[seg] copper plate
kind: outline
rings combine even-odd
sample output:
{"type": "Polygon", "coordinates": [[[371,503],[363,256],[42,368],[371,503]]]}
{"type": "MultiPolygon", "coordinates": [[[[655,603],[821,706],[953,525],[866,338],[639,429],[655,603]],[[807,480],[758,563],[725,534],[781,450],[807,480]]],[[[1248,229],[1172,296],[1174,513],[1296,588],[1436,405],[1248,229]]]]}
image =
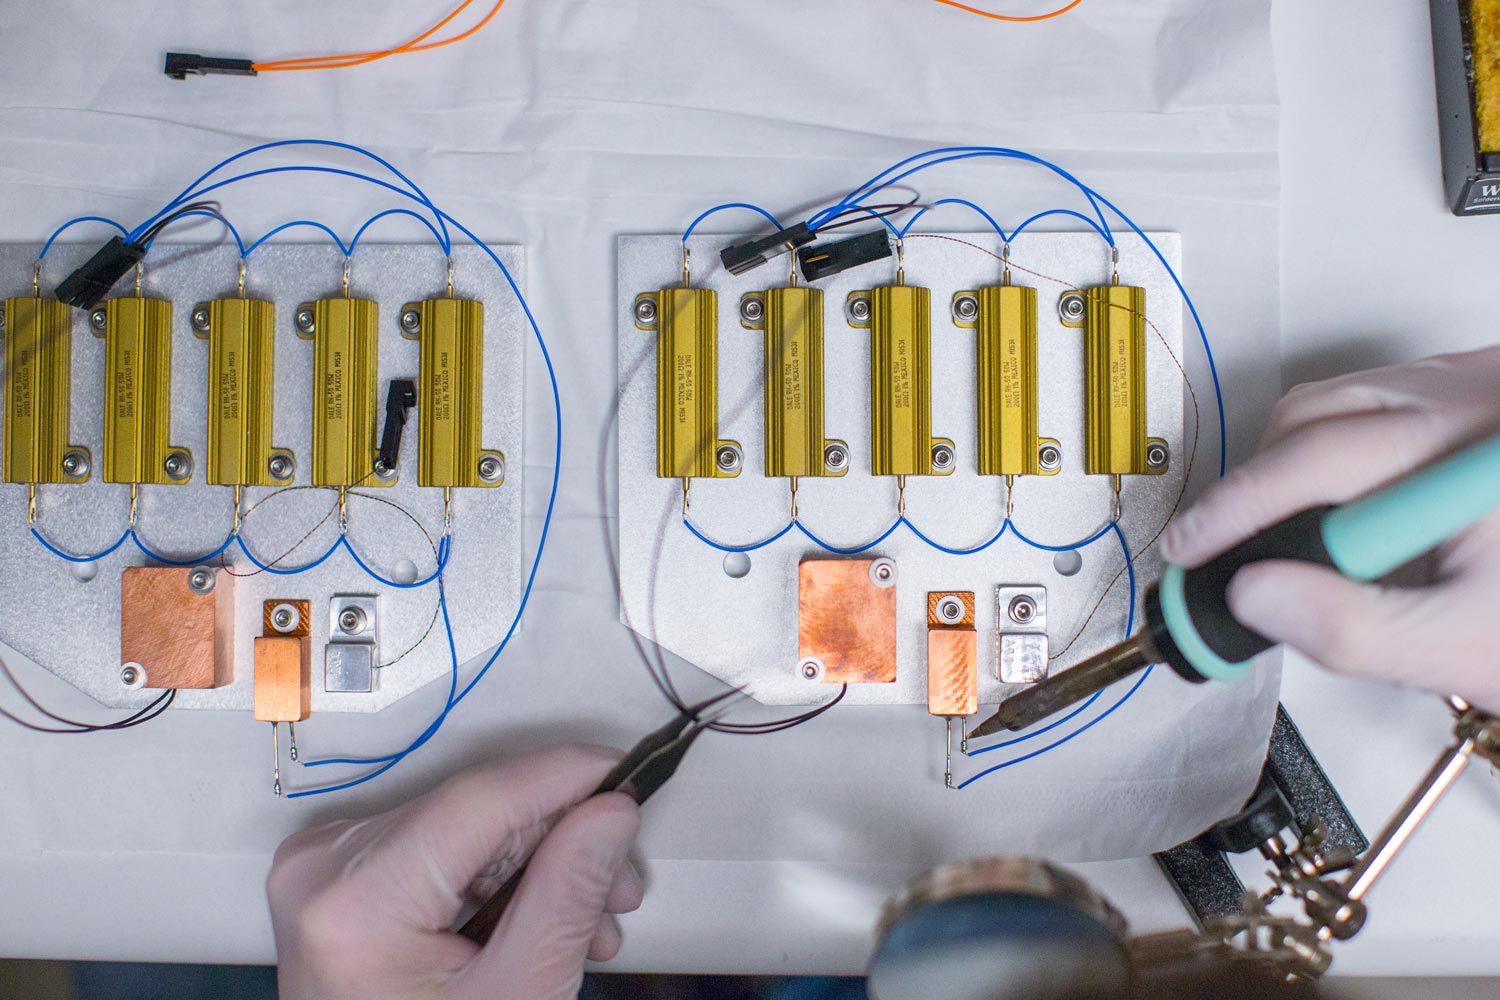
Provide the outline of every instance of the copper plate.
{"type": "Polygon", "coordinates": [[[851,684],[891,683],[896,680],[896,585],[877,586],[870,575],[874,560],[808,560],[799,564],[798,622],[799,666],[815,658],[823,667],[819,678],[823,683],[851,684]]]}

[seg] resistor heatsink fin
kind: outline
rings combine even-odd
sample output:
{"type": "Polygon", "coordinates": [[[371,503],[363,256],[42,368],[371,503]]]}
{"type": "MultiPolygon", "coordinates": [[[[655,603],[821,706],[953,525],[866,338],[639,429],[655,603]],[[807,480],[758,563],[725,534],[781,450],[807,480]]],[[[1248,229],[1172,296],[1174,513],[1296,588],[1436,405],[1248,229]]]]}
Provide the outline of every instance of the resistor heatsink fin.
{"type": "Polygon", "coordinates": [[[104,417],[103,478],[107,483],[173,485],[188,482],[192,471],[191,455],[188,449],[168,444],[171,421],[172,329],[172,303],[162,299],[134,296],[107,300],[94,316],[102,312],[103,324],[91,323],[97,335],[105,340],[106,374],[104,417]]]}
{"type": "Polygon", "coordinates": [[[87,482],[92,462],[88,449],[69,442],[71,405],[72,312],[70,306],[51,298],[33,296],[7,299],[3,304],[4,370],[3,464],[0,477],[4,482],[35,484],[87,482]]]}
{"type": "Polygon", "coordinates": [[[419,342],[418,415],[419,459],[419,485],[426,487],[497,487],[504,481],[505,458],[502,452],[482,448],[483,376],[484,306],[480,301],[446,297],[407,304],[401,310],[402,337],[419,342]]]}
{"type": "Polygon", "coordinates": [[[825,386],[823,310],[825,297],[820,289],[805,287],[784,287],[749,293],[741,299],[740,312],[742,327],[764,331],[765,474],[769,477],[799,477],[844,476],[848,470],[848,451],[846,442],[825,438],[824,416],[825,386]]]}
{"type": "Polygon", "coordinates": [[[291,482],[295,468],[294,457],[287,449],[273,448],[275,311],[273,302],[250,298],[226,298],[198,304],[193,311],[194,334],[208,342],[209,362],[206,481],[213,486],[280,486],[291,482]]]}
{"type": "Polygon", "coordinates": [[[734,478],[741,468],[739,443],[718,439],[717,376],[717,294],[710,288],[671,287],[637,296],[634,305],[636,327],[657,333],[657,476],[663,478],[734,478]]]}
{"type": "Polygon", "coordinates": [[[1091,475],[1157,475],[1167,470],[1167,442],[1147,436],[1146,289],[1117,283],[1087,289],[1084,325],[1085,471],[1091,475]]]}
{"type": "Polygon", "coordinates": [[[978,473],[987,476],[1055,475],[1060,470],[1060,447],[1055,439],[1039,437],[1038,318],[1037,289],[1009,284],[956,293],[952,301],[952,314],[957,327],[976,330],[978,473]]]}
{"type": "Polygon", "coordinates": [[[338,296],[298,306],[297,336],[314,342],[313,385],[312,485],[329,487],[386,486],[396,483],[395,469],[383,474],[377,472],[379,420],[378,385],[378,303],[369,300],[338,296]]]}
{"type": "Polygon", "coordinates": [[[954,470],[954,448],[952,440],[932,437],[931,416],[931,321],[930,290],[924,287],[896,285],[851,292],[845,306],[850,326],[870,330],[871,440],[871,472],[875,476],[948,475],[954,470]]]}

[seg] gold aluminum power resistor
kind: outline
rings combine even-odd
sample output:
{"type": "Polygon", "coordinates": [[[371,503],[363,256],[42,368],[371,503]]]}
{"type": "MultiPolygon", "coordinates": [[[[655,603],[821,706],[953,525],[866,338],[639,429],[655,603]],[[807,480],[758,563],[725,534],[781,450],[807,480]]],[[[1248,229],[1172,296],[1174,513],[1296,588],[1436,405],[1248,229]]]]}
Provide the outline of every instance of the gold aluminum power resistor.
{"type": "Polygon", "coordinates": [[[499,451],[482,449],[484,303],[449,296],[404,304],[398,321],[403,338],[419,342],[418,419],[419,445],[419,485],[426,487],[496,487],[504,480],[505,456],[499,451]]]}
{"type": "Polygon", "coordinates": [[[1005,476],[1007,487],[1007,507],[1009,513],[1009,490],[1015,475],[1055,475],[1061,467],[1061,447],[1055,439],[1039,437],[1038,317],[1036,288],[1006,284],[955,293],[950,307],[957,327],[976,330],[976,356],[978,471],[981,476],[1005,476]]]}
{"type": "Polygon", "coordinates": [[[274,412],[274,352],[275,342],[274,303],[259,299],[236,297],[200,303],[194,307],[190,321],[196,337],[208,341],[209,362],[206,481],[213,486],[279,486],[291,482],[296,468],[293,452],[271,446],[274,412]]]}
{"type": "Polygon", "coordinates": [[[172,344],[172,304],[168,300],[137,296],[110,299],[90,313],[90,327],[105,341],[106,383],[104,410],[103,481],[118,484],[181,484],[187,482],[192,472],[192,456],[187,449],[169,444],[171,405],[172,344]]]}
{"type": "Polygon", "coordinates": [[[85,482],[89,477],[92,461],[88,448],[70,443],[72,308],[54,298],[39,296],[10,298],[4,302],[0,332],[5,342],[4,365],[3,470],[0,479],[9,483],[41,484],[85,482]]]}
{"type": "Polygon", "coordinates": [[[315,486],[339,487],[392,485],[397,479],[396,470],[378,470],[378,305],[375,301],[344,296],[299,305],[294,316],[297,335],[314,343],[311,482],[315,486]]]}
{"type": "Polygon", "coordinates": [[[849,465],[849,451],[845,441],[825,438],[823,291],[807,287],[780,287],[745,294],[740,301],[740,321],[745,328],[764,331],[764,394],[765,472],[768,477],[790,479],[794,518],[797,481],[800,477],[845,476],[849,465]]]}
{"type": "Polygon", "coordinates": [[[690,481],[695,478],[732,478],[738,475],[744,462],[739,442],[718,439],[717,380],[717,296],[713,290],[683,286],[639,294],[632,305],[636,328],[657,332],[657,477],[682,479],[685,505],[690,481]]]}
{"type": "Polygon", "coordinates": [[[1163,439],[1147,437],[1146,293],[1141,287],[1109,283],[1081,291],[1066,291],[1059,302],[1064,324],[1084,328],[1085,473],[1112,476],[1115,496],[1115,515],[1119,514],[1120,477],[1127,475],[1160,475],[1168,466],[1168,445],[1163,439]]]}
{"type": "Polygon", "coordinates": [[[904,478],[909,475],[949,475],[956,465],[953,441],[931,436],[931,320],[930,289],[900,284],[852,292],[846,301],[846,315],[851,326],[870,330],[871,440],[871,471],[875,476],[896,476],[904,496],[904,478]]]}

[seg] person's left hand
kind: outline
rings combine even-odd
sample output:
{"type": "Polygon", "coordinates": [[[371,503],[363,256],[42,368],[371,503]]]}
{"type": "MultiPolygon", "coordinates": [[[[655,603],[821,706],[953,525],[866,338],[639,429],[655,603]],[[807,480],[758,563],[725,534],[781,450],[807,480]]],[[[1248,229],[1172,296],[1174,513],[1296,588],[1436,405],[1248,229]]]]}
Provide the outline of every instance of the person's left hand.
{"type": "Polygon", "coordinates": [[[622,939],[614,915],[638,908],[644,884],[627,857],[639,825],[638,807],[626,796],[614,793],[588,798],[619,757],[612,751],[575,746],[558,748],[466,771],[427,795],[391,811],[364,820],[336,822],[291,836],[278,849],[267,885],[278,954],[281,1000],[341,1000],[345,998],[514,998],[553,1000],[578,996],[585,960],[606,961],[617,953],[622,939]],[[468,895],[485,899],[530,857],[530,863],[515,896],[490,941],[482,948],[452,932],[468,895]]]}

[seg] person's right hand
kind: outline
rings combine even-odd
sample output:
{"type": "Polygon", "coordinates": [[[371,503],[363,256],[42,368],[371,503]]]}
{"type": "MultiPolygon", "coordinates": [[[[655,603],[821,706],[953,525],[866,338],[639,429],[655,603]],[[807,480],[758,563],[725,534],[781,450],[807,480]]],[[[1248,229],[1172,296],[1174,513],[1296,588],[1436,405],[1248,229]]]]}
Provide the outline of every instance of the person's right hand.
{"type": "MultiPolygon", "coordinates": [[[[1464,445],[1500,431],[1500,347],[1359,373],[1294,388],[1275,408],[1257,454],[1217,484],[1163,536],[1163,554],[1169,561],[1195,568],[1260,530],[1306,508],[1358,498],[1464,445]]],[[[1288,560],[1247,565],[1231,582],[1228,605],[1239,620],[1269,638],[1286,643],[1329,669],[1461,696],[1489,711],[1500,712],[1500,514],[1492,514],[1420,561],[1413,585],[1358,584],[1327,568],[1288,560]]]]}

